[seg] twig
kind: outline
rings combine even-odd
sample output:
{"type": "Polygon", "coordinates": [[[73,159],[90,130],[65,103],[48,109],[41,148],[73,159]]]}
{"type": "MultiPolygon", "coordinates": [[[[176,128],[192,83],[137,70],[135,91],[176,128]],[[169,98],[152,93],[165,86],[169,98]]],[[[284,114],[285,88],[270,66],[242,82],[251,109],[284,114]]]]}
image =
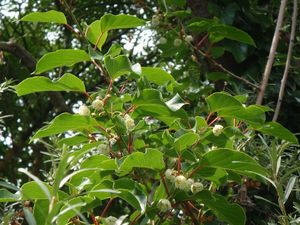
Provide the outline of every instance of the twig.
{"type": "Polygon", "coordinates": [[[224,72],[225,72],[234,78],[243,82],[248,85],[253,87],[258,90],[261,88],[257,85],[251,82],[244,78],[237,75],[225,68],[225,67],[214,60],[206,54],[204,52],[200,51],[199,51],[202,55],[208,58],[211,63],[220,69],[224,72]]]}
{"type": "Polygon", "coordinates": [[[263,101],[265,91],[268,84],[268,80],[270,76],[271,71],[275,56],[275,54],[277,47],[279,39],[280,34],[280,30],[282,26],[287,0],[281,0],[281,2],[277,20],[277,22],[273,38],[269,54],[267,62],[265,68],[259,92],[257,97],[256,104],[261,105],[263,101]]]}
{"type": "Polygon", "coordinates": [[[297,22],[297,13],[298,7],[297,0],[294,0],[293,3],[293,10],[292,21],[290,38],[287,56],[284,73],[282,78],[281,83],[280,90],[276,107],[273,118],[273,121],[276,121],[278,117],[283,99],[286,83],[288,76],[289,69],[292,56],[293,47],[295,35],[296,26],[297,22]]]}
{"type": "Polygon", "coordinates": [[[110,198],[110,199],[104,209],[103,212],[102,212],[100,217],[104,217],[106,214],[108,210],[112,203],[113,199],[114,198],[110,198]]]}

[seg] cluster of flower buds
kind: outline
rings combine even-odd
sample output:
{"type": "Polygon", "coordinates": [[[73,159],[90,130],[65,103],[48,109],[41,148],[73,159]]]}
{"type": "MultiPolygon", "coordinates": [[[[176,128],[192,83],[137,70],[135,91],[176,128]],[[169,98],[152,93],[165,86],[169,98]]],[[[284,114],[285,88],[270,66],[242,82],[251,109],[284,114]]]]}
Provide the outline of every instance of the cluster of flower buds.
{"type": "Polygon", "coordinates": [[[182,40],[178,38],[176,38],[173,43],[175,47],[177,47],[181,45],[182,44],[182,40]]]}
{"type": "MultiPolygon", "coordinates": [[[[104,102],[99,96],[94,100],[93,100],[91,104],[91,108],[98,111],[103,111],[104,103],[104,102]]],[[[92,115],[92,116],[96,114],[94,113],[91,114],[90,108],[86,105],[84,104],[80,106],[78,110],[78,114],[84,116],[88,116],[92,115]]]]}
{"type": "Polygon", "coordinates": [[[158,39],[159,44],[166,44],[167,43],[167,39],[164,37],[160,37],[159,41],[158,39]]]}
{"type": "Polygon", "coordinates": [[[104,224],[107,225],[115,225],[117,220],[118,220],[116,217],[110,216],[106,218],[105,217],[104,224]]]}
{"type": "Polygon", "coordinates": [[[176,170],[171,169],[167,169],[165,172],[165,177],[173,183],[174,183],[175,187],[176,188],[187,192],[191,191],[194,194],[203,190],[203,184],[199,182],[195,182],[193,179],[189,178],[187,178],[183,175],[178,175],[176,170]]]}

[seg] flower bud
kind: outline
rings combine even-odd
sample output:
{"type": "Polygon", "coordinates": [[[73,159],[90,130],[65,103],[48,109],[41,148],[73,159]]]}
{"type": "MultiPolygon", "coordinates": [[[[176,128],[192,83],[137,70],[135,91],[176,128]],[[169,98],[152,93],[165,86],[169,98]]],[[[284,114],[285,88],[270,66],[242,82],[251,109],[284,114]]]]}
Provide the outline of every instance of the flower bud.
{"type": "Polygon", "coordinates": [[[186,188],[188,185],[188,183],[186,177],[182,176],[184,175],[180,175],[176,177],[175,180],[175,188],[177,188],[181,190],[186,190],[186,188]]]}
{"type": "Polygon", "coordinates": [[[157,204],[157,208],[162,212],[166,212],[172,209],[172,207],[170,201],[167,199],[161,199],[157,204]]]}
{"type": "Polygon", "coordinates": [[[172,182],[174,182],[177,174],[177,171],[176,171],[172,169],[167,169],[165,172],[165,177],[172,182]]]}
{"type": "Polygon", "coordinates": [[[98,147],[99,154],[101,154],[108,155],[110,151],[110,149],[108,145],[106,144],[100,144],[98,147]]]}
{"type": "Polygon", "coordinates": [[[184,40],[188,43],[191,43],[193,40],[193,36],[189,35],[187,35],[184,40]]]}
{"type": "Polygon", "coordinates": [[[203,190],[203,184],[199,182],[195,182],[195,183],[191,185],[191,192],[194,193],[194,194],[199,192],[203,190]]]}
{"type": "Polygon", "coordinates": [[[79,108],[79,109],[78,113],[83,116],[89,116],[90,115],[90,111],[88,107],[85,105],[81,105],[79,108]]]}
{"type": "Polygon", "coordinates": [[[128,131],[132,131],[134,129],[135,125],[135,123],[133,119],[132,119],[127,113],[124,117],[126,127],[128,131]]]}
{"type": "Polygon", "coordinates": [[[143,74],[142,73],[142,69],[140,64],[139,63],[135,63],[137,64],[132,65],[131,70],[135,73],[139,75],[143,74]]]}
{"type": "Polygon", "coordinates": [[[103,109],[103,106],[104,104],[102,100],[97,99],[93,101],[92,104],[92,108],[93,108],[99,111],[103,109]]]}
{"type": "Polygon", "coordinates": [[[173,43],[175,47],[177,47],[181,45],[182,41],[183,40],[177,38],[173,41],[175,42],[173,43]]]}
{"type": "Polygon", "coordinates": [[[167,39],[164,37],[160,37],[159,41],[158,39],[159,44],[166,44],[167,43],[167,39]]]}
{"type": "Polygon", "coordinates": [[[104,221],[104,224],[107,225],[115,225],[117,220],[118,220],[116,217],[111,216],[107,217],[104,221]]]}
{"type": "Polygon", "coordinates": [[[153,27],[155,27],[159,25],[160,21],[158,16],[154,15],[152,18],[151,23],[153,27]]]}
{"type": "Polygon", "coordinates": [[[222,125],[216,125],[214,126],[212,131],[215,136],[218,136],[222,133],[223,127],[222,125]]]}

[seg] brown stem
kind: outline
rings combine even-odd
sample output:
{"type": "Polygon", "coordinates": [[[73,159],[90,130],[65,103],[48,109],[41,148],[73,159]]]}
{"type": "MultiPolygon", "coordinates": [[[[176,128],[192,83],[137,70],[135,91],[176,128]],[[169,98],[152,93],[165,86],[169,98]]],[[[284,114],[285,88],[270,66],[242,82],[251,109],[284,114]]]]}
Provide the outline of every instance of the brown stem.
{"type": "Polygon", "coordinates": [[[220,120],[220,117],[216,117],[215,119],[211,121],[208,125],[209,126],[213,125],[216,121],[220,120]]]}
{"type": "Polygon", "coordinates": [[[276,107],[273,118],[273,121],[276,121],[278,117],[283,99],[284,93],[285,88],[288,76],[289,69],[292,56],[293,47],[296,30],[297,18],[298,5],[297,0],[294,0],[293,3],[294,4],[293,9],[292,21],[290,38],[287,56],[284,73],[282,78],[281,83],[280,90],[276,107]]]}
{"type": "Polygon", "coordinates": [[[274,60],[277,47],[279,39],[280,34],[280,30],[282,27],[287,0],[281,0],[281,2],[277,20],[277,22],[273,38],[269,54],[267,62],[265,68],[261,84],[257,98],[256,103],[256,104],[261,105],[263,101],[265,91],[268,84],[268,80],[270,76],[271,71],[274,60]]]}
{"type": "Polygon", "coordinates": [[[130,225],[134,225],[138,220],[141,216],[141,213],[139,213],[130,224],[130,225]]]}
{"type": "Polygon", "coordinates": [[[112,203],[113,199],[114,198],[110,198],[110,199],[102,212],[100,216],[100,217],[104,217],[106,214],[108,210],[112,203]]]}
{"type": "Polygon", "coordinates": [[[170,193],[166,183],[164,175],[161,173],[160,174],[161,178],[166,192],[169,197],[170,195],[170,193]]]}
{"type": "Polygon", "coordinates": [[[199,166],[197,167],[189,174],[188,178],[192,177],[194,174],[196,172],[203,168],[203,166],[199,166]]]}
{"type": "Polygon", "coordinates": [[[99,43],[104,33],[105,32],[101,32],[95,44],[94,49],[95,50],[96,50],[99,43]]]}

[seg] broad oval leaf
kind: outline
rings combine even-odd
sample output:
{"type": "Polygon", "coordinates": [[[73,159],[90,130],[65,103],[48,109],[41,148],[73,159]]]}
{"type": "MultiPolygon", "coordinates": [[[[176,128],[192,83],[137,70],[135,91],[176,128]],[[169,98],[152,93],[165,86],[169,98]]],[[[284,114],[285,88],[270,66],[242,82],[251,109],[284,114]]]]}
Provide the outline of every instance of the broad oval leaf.
{"type": "Polygon", "coordinates": [[[255,175],[259,175],[262,177],[267,177],[269,174],[268,170],[258,164],[253,158],[246,154],[242,152],[233,150],[225,149],[218,149],[209,152],[203,155],[203,156],[199,163],[199,166],[217,168],[228,170],[235,172],[239,174],[251,176],[255,175]]]}
{"type": "Polygon", "coordinates": [[[16,86],[15,87],[18,96],[21,96],[29,94],[38,92],[55,91],[65,91],[84,92],[86,91],[84,83],[77,77],[75,75],[68,73],[66,73],[59,79],[55,81],[43,76],[39,76],[28,78],[24,80],[16,86]]]}
{"type": "Polygon", "coordinates": [[[85,33],[86,38],[93,44],[95,45],[97,42],[97,46],[99,50],[101,50],[103,45],[105,42],[107,38],[108,32],[102,32],[101,28],[101,24],[100,20],[95,20],[97,21],[92,22],[88,27],[85,33]]]}
{"type": "MultiPolygon", "coordinates": [[[[180,192],[175,196],[176,201],[180,201],[197,200],[205,205],[207,208],[212,210],[214,214],[218,217],[218,219],[222,221],[227,222],[226,224],[235,225],[244,225],[246,222],[246,216],[244,211],[242,207],[235,203],[231,203],[226,200],[223,196],[216,194],[213,193],[207,190],[204,190],[194,195],[187,195],[186,193],[180,192]]],[[[218,224],[220,223],[215,223],[218,224]]]]}
{"type": "Polygon", "coordinates": [[[86,116],[82,116],[78,114],[62,113],[56,117],[47,125],[38,130],[36,134],[32,137],[32,139],[41,138],[65,132],[70,130],[75,131],[85,129],[89,129],[98,125],[98,123],[94,118],[86,116]]]}
{"type": "Polygon", "coordinates": [[[187,133],[186,133],[175,139],[174,145],[175,143],[175,147],[178,151],[182,151],[196,143],[200,138],[198,134],[191,132],[187,133]]]}
{"type": "Polygon", "coordinates": [[[296,144],[298,144],[298,141],[294,134],[280,124],[276,122],[267,122],[269,123],[265,123],[262,128],[258,129],[261,132],[265,134],[273,136],[290,142],[296,144]]]}
{"type": "Polygon", "coordinates": [[[146,67],[142,67],[142,72],[141,76],[147,77],[146,78],[146,79],[158,85],[164,85],[169,82],[175,82],[175,80],[172,75],[168,73],[162,69],[160,68],[146,67]]]}
{"type": "Polygon", "coordinates": [[[26,15],[20,19],[20,21],[37,22],[55,23],[60,24],[67,24],[67,21],[65,15],[61,12],[60,12],[53,10],[49,10],[51,11],[43,12],[33,12],[26,15]]]}
{"type": "Polygon", "coordinates": [[[104,65],[108,72],[110,77],[113,79],[118,78],[118,77],[123,75],[128,74],[132,71],[131,68],[131,64],[127,56],[123,55],[118,56],[113,58],[109,55],[105,57],[104,58],[104,65]]]}
{"type": "Polygon", "coordinates": [[[133,28],[144,25],[145,24],[144,20],[143,20],[131,15],[121,15],[123,14],[117,15],[110,14],[106,14],[100,18],[101,29],[103,33],[104,32],[115,29],[120,29],[133,28]]]}
{"type": "Polygon", "coordinates": [[[163,154],[161,151],[154,149],[147,149],[145,153],[139,152],[135,152],[125,157],[125,158],[119,169],[122,174],[127,174],[134,168],[146,168],[156,170],[160,170],[164,168],[165,166],[163,159],[163,154]]]}
{"type": "Polygon", "coordinates": [[[228,39],[236,41],[250,45],[255,46],[255,43],[251,36],[247,33],[235,27],[227,25],[215,25],[217,26],[212,26],[209,30],[209,32],[211,32],[215,34],[223,36],[228,39]]]}
{"type": "Polygon", "coordinates": [[[70,67],[77,63],[85,61],[91,61],[90,57],[85,51],[77,49],[61,49],[56,51],[45,54],[41,59],[37,62],[36,69],[34,72],[35,74],[39,74],[57,67],[66,66],[70,67]]]}

